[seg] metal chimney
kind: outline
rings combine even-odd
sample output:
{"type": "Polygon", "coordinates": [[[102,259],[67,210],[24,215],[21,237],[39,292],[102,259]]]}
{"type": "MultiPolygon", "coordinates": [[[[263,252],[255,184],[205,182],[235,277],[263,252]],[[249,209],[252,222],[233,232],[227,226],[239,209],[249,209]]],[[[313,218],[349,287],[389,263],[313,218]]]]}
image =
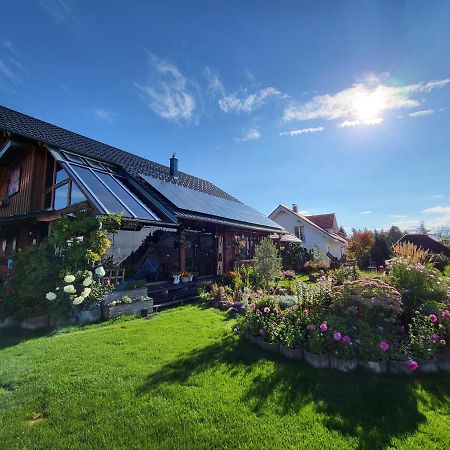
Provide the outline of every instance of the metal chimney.
{"type": "Polygon", "coordinates": [[[175,155],[175,152],[170,159],[170,175],[173,177],[178,177],[178,160],[175,155]]]}
{"type": "Polygon", "coordinates": [[[292,204],[292,211],[296,213],[298,213],[298,205],[296,204],[292,204]]]}

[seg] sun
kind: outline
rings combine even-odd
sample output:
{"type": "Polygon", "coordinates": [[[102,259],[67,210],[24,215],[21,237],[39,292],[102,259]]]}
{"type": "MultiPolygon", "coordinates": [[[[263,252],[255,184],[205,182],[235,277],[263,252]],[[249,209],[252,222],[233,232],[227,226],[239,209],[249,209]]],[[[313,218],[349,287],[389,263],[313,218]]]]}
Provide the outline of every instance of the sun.
{"type": "Polygon", "coordinates": [[[355,112],[359,119],[364,120],[368,120],[372,119],[377,118],[380,114],[386,107],[386,100],[383,94],[375,91],[376,92],[369,92],[359,93],[355,98],[353,102],[353,108],[355,112]]]}

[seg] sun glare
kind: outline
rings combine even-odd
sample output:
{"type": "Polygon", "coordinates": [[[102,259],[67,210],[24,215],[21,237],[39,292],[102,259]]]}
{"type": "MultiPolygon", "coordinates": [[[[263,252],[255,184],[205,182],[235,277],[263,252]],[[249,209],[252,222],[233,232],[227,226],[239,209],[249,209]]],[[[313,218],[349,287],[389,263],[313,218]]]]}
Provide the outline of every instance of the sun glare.
{"type": "Polygon", "coordinates": [[[353,105],[355,112],[359,119],[363,120],[367,120],[376,118],[385,108],[385,98],[381,93],[377,92],[368,92],[359,94],[354,100],[353,105]]]}

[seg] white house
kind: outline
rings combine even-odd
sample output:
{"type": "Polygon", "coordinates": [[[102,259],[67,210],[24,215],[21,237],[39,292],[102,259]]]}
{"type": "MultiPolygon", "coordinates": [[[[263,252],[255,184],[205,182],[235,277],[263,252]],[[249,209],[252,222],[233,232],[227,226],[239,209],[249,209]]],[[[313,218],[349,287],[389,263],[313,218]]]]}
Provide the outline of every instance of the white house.
{"type": "Polygon", "coordinates": [[[329,252],[335,257],[340,258],[346,253],[347,240],[339,234],[339,229],[334,213],[312,216],[306,216],[298,212],[298,208],[295,204],[290,208],[280,204],[269,216],[269,218],[281,225],[290,233],[302,240],[304,247],[311,251],[325,255],[329,252]]]}

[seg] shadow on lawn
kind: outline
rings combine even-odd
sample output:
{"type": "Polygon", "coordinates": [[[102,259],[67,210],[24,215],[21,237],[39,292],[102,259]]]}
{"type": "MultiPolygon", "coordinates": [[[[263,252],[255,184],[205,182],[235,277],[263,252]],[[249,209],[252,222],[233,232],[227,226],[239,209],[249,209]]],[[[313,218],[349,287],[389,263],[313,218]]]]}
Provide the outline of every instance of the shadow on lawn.
{"type": "Polygon", "coordinates": [[[0,350],[5,348],[14,346],[22,342],[40,337],[49,336],[53,334],[53,330],[49,329],[39,330],[26,330],[15,328],[7,328],[0,331],[0,350]]]}
{"type": "Polygon", "coordinates": [[[418,399],[422,400],[416,390],[420,388],[433,397],[433,405],[446,403],[450,390],[450,384],[445,379],[445,375],[404,377],[388,376],[378,376],[358,371],[350,374],[343,374],[328,370],[316,371],[302,362],[288,362],[280,357],[267,354],[244,341],[238,341],[232,336],[227,336],[222,341],[181,356],[176,362],[167,365],[157,372],[150,374],[145,384],[137,393],[144,394],[165,383],[183,383],[193,376],[215,368],[219,363],[229,366],[228,374],[233,377],[251,377],[250,383],[243,381],[241,386],[252,385],[244,393],[242,399],[256,414],[260,414],[270,401],[270,408],[280,408],[276,412],[281,415],[294,414],[307,405],[313,403],[316,412],[324,415],[323,423],[329,429],[358,439],[360,448],[383,448],[390,444],[391,439],[415,432],[426,419],[418,409],[418,399]],[[257,363],[268,359],[276,363],[267,367],[257,363]]]}

